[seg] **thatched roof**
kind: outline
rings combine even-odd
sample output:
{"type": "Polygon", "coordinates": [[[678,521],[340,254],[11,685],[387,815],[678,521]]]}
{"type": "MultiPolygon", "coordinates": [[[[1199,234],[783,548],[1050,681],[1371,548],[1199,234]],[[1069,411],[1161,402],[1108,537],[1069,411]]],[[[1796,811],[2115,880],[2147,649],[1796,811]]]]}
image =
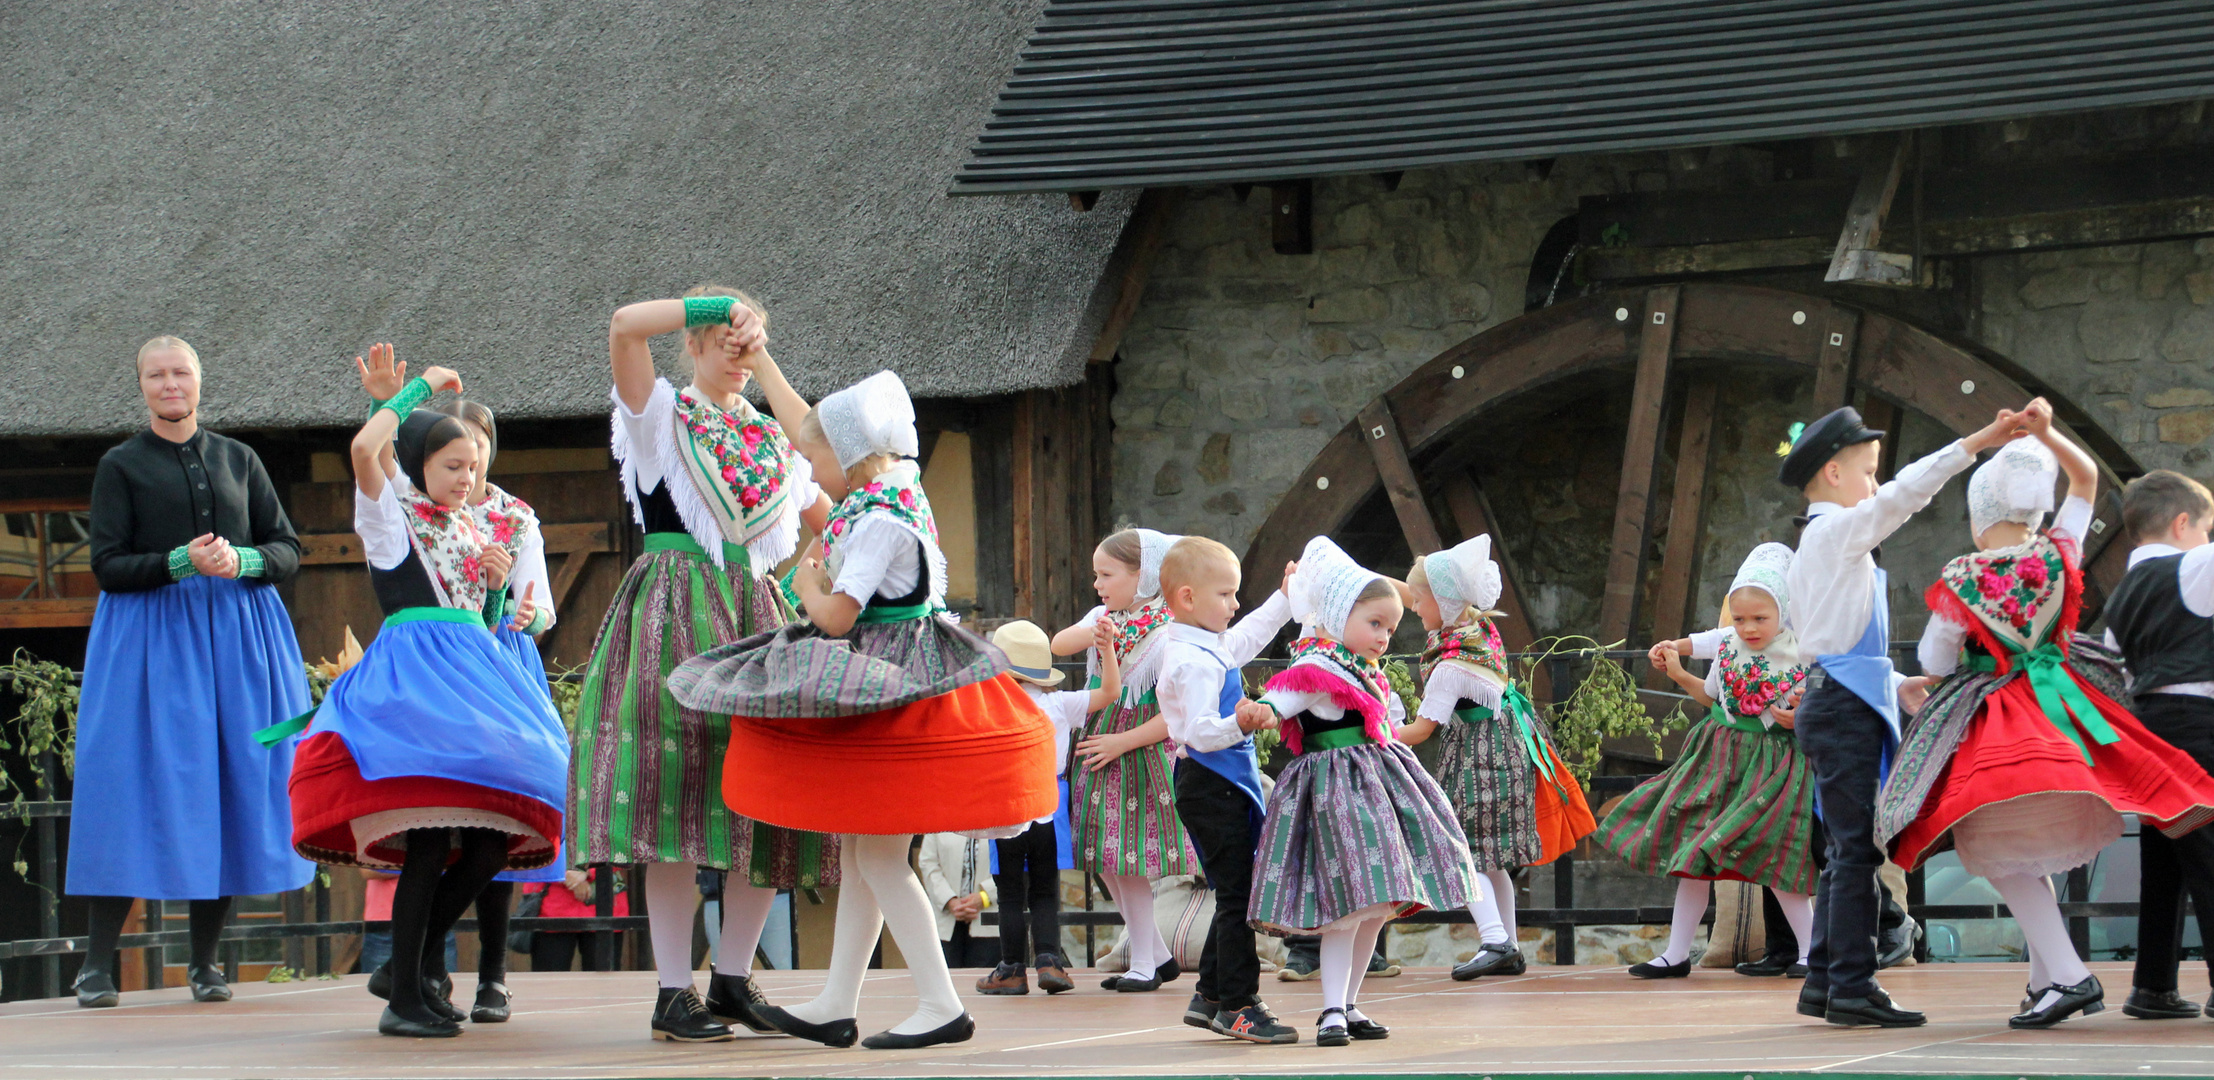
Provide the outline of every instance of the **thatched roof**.
{"type": "Polygon", "coordinates": [[[750,290],[771,309],[772,350],[804,394],[820,394],[882,366],[899,369],[919,396],[965,396],[1074,382],[1108,303],[1101,277],[1130,210],[1128,196],[1076,214],[1060,196],[952,200],[943,190],[1036,13],[1040,1],[842,0],[746,4],[588,3],[118,6],[69,0],[0,10],[0,356],[0,436],[125,430],[143,420],[128,362],[139,342],[160,332],[191,339],[208,363],[203,417],[223,427],[354,424],[363,410],[350,359],[374,340],[396,341],[403,359],[452,364],[504,416],[584,416],[607,409],[605,322],[615,306],[711,280],[750,290]]]}

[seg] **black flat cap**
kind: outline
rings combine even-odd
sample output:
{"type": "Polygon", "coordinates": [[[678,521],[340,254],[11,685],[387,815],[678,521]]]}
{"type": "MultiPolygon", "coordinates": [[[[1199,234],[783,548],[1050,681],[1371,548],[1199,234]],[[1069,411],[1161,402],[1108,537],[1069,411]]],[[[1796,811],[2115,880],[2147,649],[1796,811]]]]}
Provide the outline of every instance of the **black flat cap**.
{"type": "Polygon", "coordinates": [[[1804,489],[1830,460],[1847,447],[1884,438],[1886,433],[1866,427],[1860,414],[1848,405],[1834,411],[1807,426],[1792,445],[1780,467],[1778,477],[1783,484],[1795,490],[1804,489]]]}

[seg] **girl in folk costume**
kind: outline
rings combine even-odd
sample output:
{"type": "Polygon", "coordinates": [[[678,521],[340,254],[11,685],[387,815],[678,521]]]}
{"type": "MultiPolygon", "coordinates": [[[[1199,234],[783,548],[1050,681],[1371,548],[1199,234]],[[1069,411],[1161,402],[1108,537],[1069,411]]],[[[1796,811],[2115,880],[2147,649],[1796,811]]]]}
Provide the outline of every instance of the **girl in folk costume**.
{"type": "MultiPolygon", "coordinates": [[[[512,568],[504,554],[485,542],[465,506],[480,468],[476,448],[459,420],[416,407],[437,388],[461,389],[457,375],[434,366],[383,402],[356,436],[351,451],[356,484],[355,519],[385,622],[360,662],[335,681],[308,723],[290,778],[296,850],[321,862],[401,870],[393,902],[393,954],[381,1034],[421,1037],[456,1036],[460,1015],[438,989],[444,974],[430,952],[498,872],[551,864],[560,838],[568,739],[546,695],[498,645],[487,624],[487,597],[512,568]]],[[[374,388],[392,367],[390,345],[377,345],[362,373],[364,388],[374,388]]],[[[280,738],[290,723],[264,734],[280,738]]]]}
{"type": "Polygon", "coordinates": [[[1328,538],[1312,538],[1298,562],[1288,595],[1305,631],[1291,646],[1291,665],[1269,681],[1259,704],[1273,715],[1293,760],[1278,776],[1265,813],[1248,916],[1254,927],[1274,934],[1319,933],[1323,1010],[1318,1020],[1317,1046],[1342,1046],[1354,1039],[1385,1039],[1388,1029],[1360,1013],[1357,992],[1379,935],[1388,920],[1421,909],[1460,910],[1480,893],[1465,838],[1449,799],[1396,734],[1405,710],[1378,665],[1404,613],[1396,583],[1353,562],[1328,538]]]}
{"type": "Polygon", "coordinates": [[[233,897],[287,891],[307,885],[314,869],[292,851],[285,785],[293,748],[288,741],[269,753],[252,734],[309,708],[308,686],[291,622],[277,588],[297,571],[300,547],[268,474],[252,448],[198,425],[201,360],[181,338],[162,336],[144,343],[134,362],[150,425],[102,456],[92,483],[90,558],[101,592],[86,646],[65,891],[88,900],[88,954],[74,985],[80,1007],[114,1007],[120,1000],[112,975],[118,941],[136,897],[188,902],[191,926],[187,978],[195,1002],[226,1002],[232,995],[215,956],[233,897]]]}
{"type": "Polygon", "coordinates": [[[669,680],[673,693],[690,708],[732,715],[722,794],[736,812],[780,826],[839,834],[843,878],[826,985],[817,999],[788,1009],[764,1006],[757,1010],[779,1030],[836,1047],[855,1043],[860,987],[882,929],[888,926],[908,964],[920,999],[915,1013],[863,1043],[872,1048],[910,1048],[967,1040],[974,1030],[943,961],[933,910],[907,859],[917,833],[956,832],[991,838],[1014,837],[1055,808],[1053,731],[1046,717],[1010,676],[1003,653],[957,625],[943,608],[946,562],[914,457],[918,448],[911,401],[896,374],[882,372],[821,402],[800,430],[799,442],[823,477],[840,476],[847,493],[829,518],[820,555],[806,559],[794,582],[811,622],[704,652],[681,665],[669,680]]]}
{"type": "Polygon", "coordinates": [[[1716,879],[1745,881],[1771,888],[1803,951],[1812,942],[1812,898],[1818,875],[1812,847],[1815,829],[1812,774],[1790,731],[1794,718],[1788,705],[1808,674],[1787,626],[1790,548],[1767,542],[1750,552],[1729,588],[1724,627],[1683,639],[1655,643],[1651,660],[1710,711],[1689,735],[1678,760],[1630,793],[1600,825],[1598,842],[1644,873],[1677,877],[1677,892],[1668,946],[1660,956],[1629,969],[1639,978],[1677,978],[1689,975],[1691,947],[1716,879]],[[1685,655],[1713,661],[1704,679],[1686,673],[1681,658],[1685,655]]]}
{"type": "Polygon", "coordinates": [[[755,1011],[765,1000],[750,978],[752,959],[777,889],[837,883],[837,856],[833,839],[767,827],[729,810],[717,790],[730,737],[727,716],[682,707],[665,684],[675,665],[699,652],[784,625],[795,617],[769,573],[796,550],[802,521],[819,530],[829,505],[785,433],[809,412],[765,350],[765,317],[749,299],[731,290],[702,286],[685,298],[631,304],[614,313],[609,332],[615,403],[612,438],[626,496],[644,536],[644,553],[623,580],[596,639],[580,697],[570,804],[570,863],[642,863],[660,990],[650,1029],[657,1040],[718,1041],[735,1038],[727,1023],[774,1033],[755,1011]],[[704,1004],[692,987],[691,947],[699,865],[730,872],[723,895],[722,945],[704,1004]],[[680,391],[656,375],[648,339],[682,330],[692,383],[680,391]],[[763,388],[775,417],[760,414],[740,394],[750,380],[763,388]]]}
{"type": "Polygon", "coordinates": [[[1115,626],[1114,650],[1122,673],[1122,689],[1111,706],[1091,716],[1077,745],[1078,767],[1070,775],[1074,857],[1078,868],[1099,876],[1124,919],[1129,949],[1128,973],[1102,979],[1104,989],[1145,993],[1179,977],[1182,971],[1153,917],[1152,879],[1200,873],[1198,856],[1175,811],[1168,733],[1154,691],[1161,645],[1172,619],[1159,594],[1161,561],[1179,537],[1141,528],[1120,530],[1102,541],[1094,552],[1095,588],[1103,603],[1053,639],[1056,654],[1089,653],[1093,686],[1098,685],[1099,655],[1092,636],[1095,623],[1104,616],[1115,626]]]}
{"type": "Polygon", "coordinates": [[[1491,883],[1469,906],[1484,940],[1476,955],[1453,970],[1455,980],[1524,972],[1527,966],[1515,942],[1512,869],[1556,860],[1596,827],[1580,786],[1554,751],[1549,730],[1509,673],[1508,659],[1493,620],[1503,581],[1486,534],[1416,560],[1407,580],[1429,638],[1420,669],[1425,691],[1415,719],[1401,734],[1402,741],[1416,745],[1443,727],[1439,780],[1458,812],[1476,867],[1491,883]]]}
{"type": "Polygon", "coordinates": [[[2009,1025],[2036,1029],[2103,1009],[2103,988],[2076,955],[2046,876],[2084,864],[2122,833],[2121,813],[2135,813],[2174,837],[2214,820],[2214,780],[2189,757],[2151,734],[2119,704],[2127,684],[2115,655],[2076,629],[2082,586],[2078,546],[2091,524],[2097,474],[2089,456],[2051,428],[2051,409],[2039,398],[2023,415],[2031,438],[2012,441],[1972,476],[1969,493],[1971,526],[1979,551],[1953,560],[1924,595],[1933,613],[1918,651],[1925,672],[1940,679],[1907,730],[1877,806],[1877,835],[1898,863],[1912,869],[1937,852],[1956,847],[1965,870],[1988,879],[2010,908],[2025,937],[2030,963],[2029,997],[2009,1025]],[[2067,473],[2069,492],[2049,529],[2041,529],[2060,469],[2067,473]]]}

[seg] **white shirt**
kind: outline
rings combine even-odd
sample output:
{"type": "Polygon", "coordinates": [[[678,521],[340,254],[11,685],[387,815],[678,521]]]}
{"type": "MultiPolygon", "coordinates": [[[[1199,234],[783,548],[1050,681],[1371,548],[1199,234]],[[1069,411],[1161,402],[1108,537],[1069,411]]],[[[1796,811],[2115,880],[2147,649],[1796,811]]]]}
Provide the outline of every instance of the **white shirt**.
{"type": "Polygon", "coordinates": [[[1850,508],[1827,502],[1814,502],[1807,510],[1812,519],[1803,532],[1787,579],[1792,601],[1791,627],[1799,642],[1801,662],[1812,666],[1819,656],[1848,653],[1861,639],[1873,614],[1875,562],[1870,553],[1917,511],[1925,507],[1951,477],[1973,464],[1974,457],[1958,440],[1900,470],[1895,479],[1882,485],[1873,496],[1850,508]]]}
{"type": "Polygon", "coordinates": [[[1222,634],[1180,622],[1169,626],[1155,693],[1171,737],[1179,746],[1207,752],[1234,747],[1247,737],[1233,716],[1220,715],[1220,697],[1230,663],[1241,666],[1255,658],[1289,619],[1289,604],[1281,591],[1273,593],[1266,602],[1222,634]]]}
{"type": "MultiPolygon", "coordinates": [[[[1918,659],[1925,675],[1940,676],[1952,674],[1958,669],[1961,653],[1972,629],[1942,612],[1932,612],[1917,648],[1918,659]]],[[[2079,542],[2088,534],[2094,510],[2089,501],[2077,496],[2068,496],[2055,515],[2050,531],[2055,534],[2063,534],[2079,542]]]]}
{"type": "Polygon", "coordinates": [[[557,619],[552,604],[552,592],[546,564],[542,522],[539,528],[530,530],[529,536],[516,555],[512,574],[508,585],[510,598],[519,605],[527,591],[536,610],[544,613],[549,631],[557,619]]]}
{"type": "MultiPolygon", "coordinates": [[[[1279,717],[1289,718],[1302,713],[1310,713],[1321,720],[1335,721],[1343,718],[1346,710],[1326,694],[1284,689],[1267,691],[1260,699],[1275,710],[1279,717]]],[[[1393,730],[1403,725],[1406,719],[1404,706],[1397,692],[1387,692],[1385,700],[1389,725],[1393,730]]],[[[1335,674],[1343,674],[1334,664],[1316,665],[1335,674]]]]}
{"type": "MultiPolygon", "coordinates": [[[[2166,544],[2153,543],[2139,546],[2131,552],[2127,565],[2133,569],[2144,560],[2181,554],[2178,570],[2181,599],[2187,611],[2197,616],[2214,618],[2214,544],[2202,545],[2186,551],[2166,544]]],[[[2214,698],[2214,683],[2185,683],[2153,688],[2147,692],[2178,694],[2214,698]]],[[[2118,653],[2121,646],[2110,628],[2105,634],[2105,645],[2118,653]]]]}
{"type": "MultiPolygon", "coordinates": [[[[637,525],[644,529],[643,513],[637,501],[663,483],[671,475],[683,475],[683,465],[670,459],[676,435],[675,388],[665,379],[657,378],[643,410],[633,414],[616,391],[611,390],[616,421],[611,449],[620,466],[626,500],[630,500],[637,525]]],[[[813,479],[810,461],[795,449],[788,456],[784,490],[788,496],[783,519],[748,545],[750,562],[759,574],[786,561],[797,548],[801,512],[817,503],[822,492],[813,479]]],[[[720,542],[726,539],[716,518],[687,479],[670,485],[669,493],[689,533],[721,564],[720,542]]]]}
{"type": "MultiPolygon", "coordinates": [[[[1051,691],[1027,682],[1022,682],[1024,689],[1045,714],[1054,728],[1056,752],[1057,776],[1065,775],[1072,735],[1083,728],[1089,715],[1090,690],[1051,691]]],[[[1050,816],[1039,820],[1051,820],[1050,816]]]]}
{"type": "Polygon", "coordinates": [[[1432,672],[1424,687],[1424,695],[1417,711],[1418,717],[1442,724],[1456,722],[1455,711],[1460,701],[1467,700],[1481,707],[1496,711],[1503,695],[1504,685],[1492,678],[1459,664],[1440,664],[1432,672]]]}
{"type": "MultiPolygon", "coordinates": [[[[910,594],[918,584],[922,570],[922,546],[917,535],[887,511],[873,510],[855,519],[850,529],[837,545],[841,560],[830,592],[847,595],[865,607],[874,597],[897,598],[910,594]]],[[[939,586],[934,582],[934,596],[939,586]]]]}
{"type": "Polygon", "coordinates": [[[354,530],[363,542],[364,554],[371,568],[390,571],[405,561],[412,549],[413,540],[405,511],[398,499],[398,487],[405,479],[387,478],[379,496],[373,499],[365,495],[357,484],[354,489],[354,530]]]}

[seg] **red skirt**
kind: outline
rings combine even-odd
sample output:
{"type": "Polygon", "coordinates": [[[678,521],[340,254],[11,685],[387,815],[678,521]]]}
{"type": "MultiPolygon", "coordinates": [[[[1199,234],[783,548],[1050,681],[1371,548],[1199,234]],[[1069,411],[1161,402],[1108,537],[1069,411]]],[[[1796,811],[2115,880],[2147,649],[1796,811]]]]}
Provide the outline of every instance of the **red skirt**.
{"type": "MultiPolygon", "coordinates": [[[[2082,734],[2092,759],[2087,766],[2082,751],[2047,718],[2026,677],[2016,677],[1986,698],[1914,822],[1893,843],[1893,859],[1909,869],[1919,866],[1940,841],[1974,811],[2013,801],[2053,795],[2097,798],[2118,813],[2136,813],[2173,837],[2214,821],[2214,779],[2190,757],[2149,732],[2126,710],[2079,676],[2076,681],[2120,739],[2104,746],[2082,734]]],[[[2055,836],[2056,848],[2067,842],[2055,836]]]]}
{"type": "Polygon", "coordinates": [[[1541,840],[1541,855],[1533,865],[1547,865],[1574,849],[1582,838],[1596,831],[1597,824],[1579,783],[1551,747],[1546,744],[1545,749],[1551,759],[1555,781],[1549,781],[1541,774],[1535,774],[1535,821],[1541,840]]]}
{"type": "Polygon", "coordinates": [[[288,786],[294,819],[293,846],[301,856],[327,864],[397,867],[406,859],[404,833],[372,841],[364,858],[353,826],[357,819],[395,811],[447,809],[502,816],[534,834],[511,833],[508,870],[536,869],[550,864],[557,854],[563,819],[562,810],[521,795],[469,783],[425,776],[394,777],[373,781],[364,779],[343,740],[333,733],[312,734],[298,748],[288,786]]]}
{"type": "Polygon", "coordinates": [[[1002,675],[903,707],[851,717],[823,719],[733,717],[722,792],[731,811],[782,828],[837,834],[888,835],[987,830],[1033,821],[1053,815],[1059,799],[1052,727],[1040,709],[1010,676],[1002,675]]]}

